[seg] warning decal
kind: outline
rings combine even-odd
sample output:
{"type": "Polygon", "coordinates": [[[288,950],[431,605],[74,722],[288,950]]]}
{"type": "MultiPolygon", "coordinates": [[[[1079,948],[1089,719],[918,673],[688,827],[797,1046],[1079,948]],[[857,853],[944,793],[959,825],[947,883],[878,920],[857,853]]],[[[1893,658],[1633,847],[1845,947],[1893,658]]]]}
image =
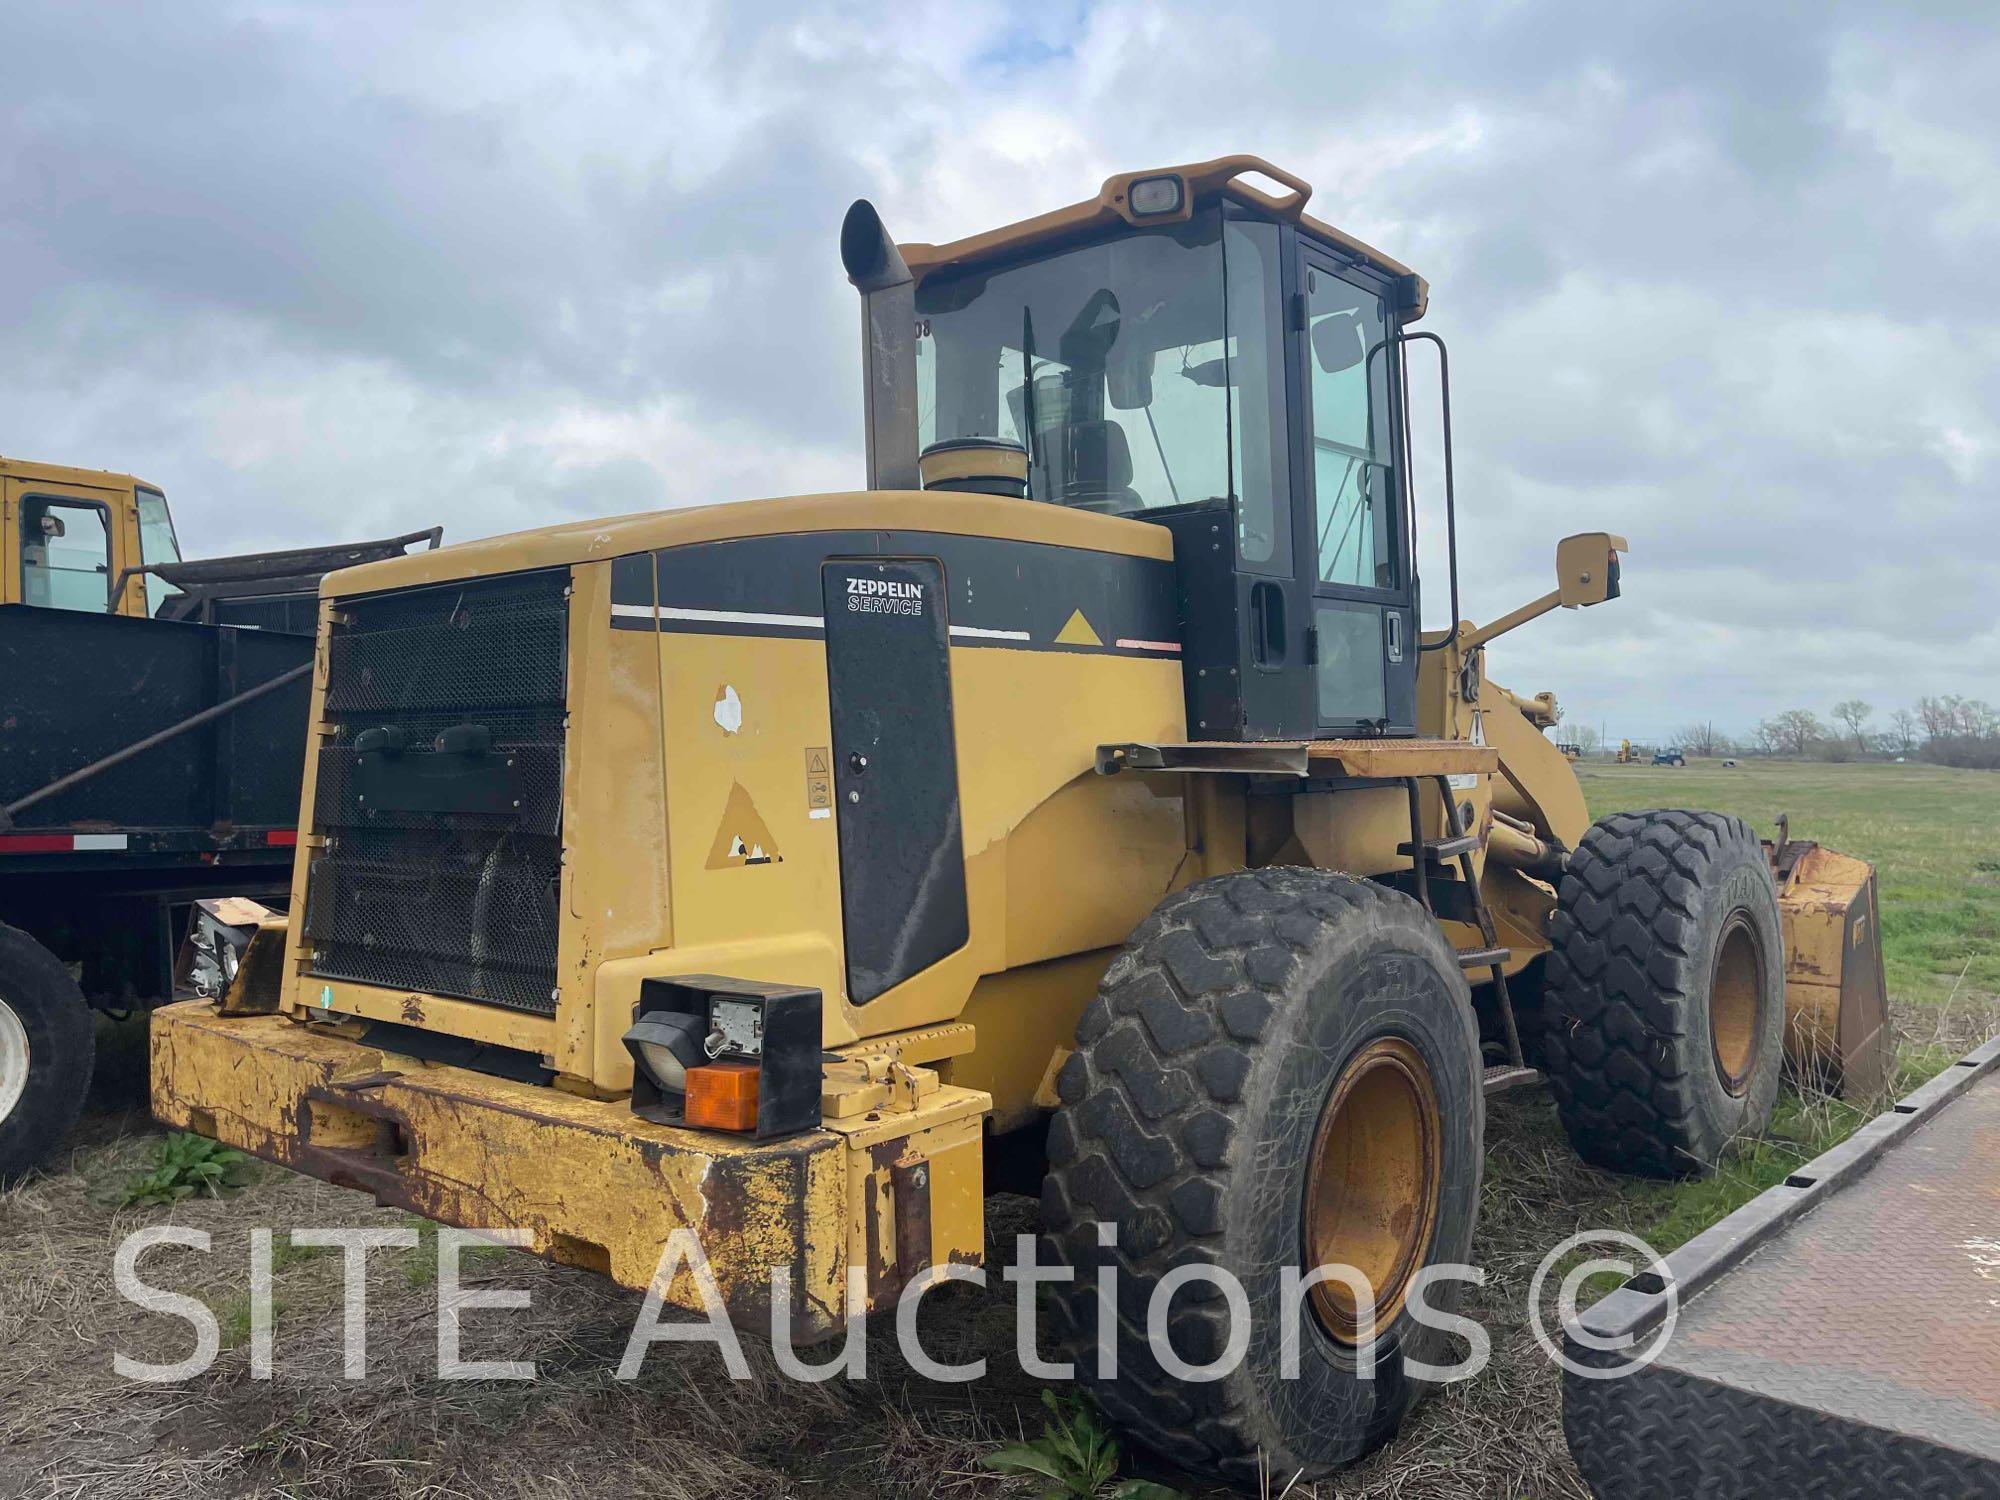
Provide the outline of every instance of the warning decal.
{"type": "Polygon", "coordinates": [[[809,819],[829,819],[832,814],[832,783],[830,769],[830,751],[828,747],[810,747],[805,751],[806,773],[806,802],[809,819]]]}
{"type": "Polygon", "coordinates": [[[767,826],[740,783],[733,783],[724,810],[723,816],[707,858],[706,868],[714,870],[781,862],[782,858],[767,826]]]}
{"type": "Polygon", "coordinates": [[[1079,608],[1073,611],[1055,639],[1057,644],[1098,647],[1103,645],[1101,638],[1079,608]]]}

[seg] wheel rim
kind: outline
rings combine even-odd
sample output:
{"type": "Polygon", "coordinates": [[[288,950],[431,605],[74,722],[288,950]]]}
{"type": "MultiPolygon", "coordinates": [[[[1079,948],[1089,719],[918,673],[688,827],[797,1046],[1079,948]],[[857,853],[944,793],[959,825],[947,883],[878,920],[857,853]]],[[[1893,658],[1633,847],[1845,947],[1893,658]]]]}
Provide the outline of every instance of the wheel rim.
{"type": "Polygon", "coordinates": [[[10,1117],[25,1092],[29,1070],[29,1047],[26,1029],[19,1016],[4,999],[0,999],[0,1122],[10,1117]]]}
{"type": "Polygon", "coordinates": [[[1743,1095],[1759,1061],[1762,1003],[1762,955],[1755,929],[1741,912],[1733,913],[1723,929],[1710,988],[1709,1015],[1714,1065],[1725,1090],[1733,1096],[1743,1095]]]}
{"type": "MultiPolygon", "coordinates": [[[[1428,1067],[1414,1046],[1400,1038],[1380,1038],[1363,1047],[1343,1069],[1324,1106],[1309,1158],[1304,1222],[1307,1271],[1323,1266],[1350,1266],[1374,1289],[1373,1327],[1386,1327],[1398,1315],[1431,1241],[1439,1202],[1441,1131],[1436,1093],[1428,1067]]],[[[1337,1279],[1317,1283],[1310,1293],[1316,1317],[1328,1334],[1345,1345],[1358,1345],[1366,1332],[1353,1289],[1337,1279]]]]}

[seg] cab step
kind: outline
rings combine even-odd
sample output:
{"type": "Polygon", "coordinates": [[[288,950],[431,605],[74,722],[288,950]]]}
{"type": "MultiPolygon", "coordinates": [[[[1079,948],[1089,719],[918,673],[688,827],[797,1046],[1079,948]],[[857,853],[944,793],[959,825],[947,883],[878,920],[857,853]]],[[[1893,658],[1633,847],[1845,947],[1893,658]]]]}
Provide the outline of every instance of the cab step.
{"type": "Polygon", "coordinates": [[[1457,950],[1458,961],[1463,969],[1489,968],[1504,964],[1511,958],[1511,949],[1504,947],[1488,947],[1457,950]]]}
{"type": "Polygon", "coordinates": [[[1540,1084],[1541,1075],[1536,1068],[1512,1064],[1486,1066],[1483,1071],[1483,1092],[1487,1097],[1515,1088],[1540,1084]]]}
{"type": "MultiPolygon", "coordinates": [[[[1421,844],[1423,859],[1433,863],[1443,863],[1475,852],[1482,847],[1482,839],[1477,833],[1446,838],[1428,839],[1421,844]]],[[[1398,845],[1398,854],[1405,857],[1412,857],[1414,845],[1406,842],[1398,845]]]]}

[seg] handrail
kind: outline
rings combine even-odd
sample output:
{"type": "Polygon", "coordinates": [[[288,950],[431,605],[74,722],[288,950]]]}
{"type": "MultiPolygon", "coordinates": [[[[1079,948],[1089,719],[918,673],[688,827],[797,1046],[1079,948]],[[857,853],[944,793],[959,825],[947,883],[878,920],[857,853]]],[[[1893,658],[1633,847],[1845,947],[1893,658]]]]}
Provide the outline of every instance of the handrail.
{"type": "MultiPolygon", "coordinates": [[[[1404,345],[1413,340],[1428,340],[1436,345],[1439,358],[1448,562],[1450,581],[1451,620],[1440,640],[1425,644],[1418,630],[1420,652],[1443,648],[1455,640],[1461,615],[1458,556],[1456,545],[1455,488],[1450,403],[1448,353],[1444,339],[1428,330],[1398,332],[1397,342],[1404,345]]],[[[1411,482],[1412,514],[1415,510],[1415,487],[1411,482]]],[[[1407,434],[1408,412],[1405,404],[1405,425],[1407,434]]],[[[1413,526],[1412,560],[1414,569],[1414,530],[1413,526]]]]}
{"type": "Polygon", "coordinates": [[[62,777],[25,796],[0,808],[0,830],[10,829],[17,814],[133,758],[146,751],[214,720],[301,678],[311,671],[314,663],[307,661],[256,686],[199,712],[168,728],[148,736],[62,777]]]}

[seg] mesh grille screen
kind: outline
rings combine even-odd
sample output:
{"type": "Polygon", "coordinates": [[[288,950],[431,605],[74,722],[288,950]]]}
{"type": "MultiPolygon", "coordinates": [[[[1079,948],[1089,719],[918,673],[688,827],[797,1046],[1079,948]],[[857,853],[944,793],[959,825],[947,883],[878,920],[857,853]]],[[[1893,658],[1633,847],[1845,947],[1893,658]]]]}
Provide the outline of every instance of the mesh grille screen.
{"type": "Polygon", "coordinates": [[[318,753],[315,829],[330,840],[311,864],[305,922],[317,976],[476,1000],[544,1014],[554,1010],[567,637],[567,572],[559,570],[496,577],[345,601],[331,637],[325,719],[337,731],[318,753]],[[439,734],[463,725],[480,726],[491,744],[482,761],[504,767],[507,795],[476,810],[411,810],[371,804],[357,739],[372,729],[386,729],[402,744],[392,763],[417,784],[430,784],[425,773],[459,765],[434,747],[439,734]]]}

